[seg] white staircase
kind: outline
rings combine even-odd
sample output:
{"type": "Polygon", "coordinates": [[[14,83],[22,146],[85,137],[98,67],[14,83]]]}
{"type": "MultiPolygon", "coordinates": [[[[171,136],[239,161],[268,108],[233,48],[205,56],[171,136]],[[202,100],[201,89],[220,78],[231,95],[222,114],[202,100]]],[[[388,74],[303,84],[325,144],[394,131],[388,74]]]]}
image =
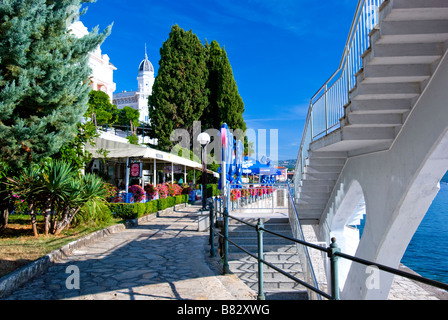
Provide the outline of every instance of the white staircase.
{"type": "MultiPolygon", "coordinates": [[[[294,243],[283,238],[264,232],[263,237],[264,255],[264,259],[268,262],[285,271],[297,278],[303,280],[303,274],[296,247],[294,243]]],[[[264,291],[266,299],[285,300],[306,300],[308,296],[306,289],[302,286],[268,266],[264,265],[264,291]]],[[[236,275],[251,288],[257,292],[258,290],[258,264],[256,259],[248,255],[230,243],[229,244],[229,263],[230,271],[236,275]]],[[[252,228],[240,222],[230,220],[229,229],[229,239],[250,252],[257,255],[257,232],[252,228]]],[[[264,227],[275,232],[292,237],[291,227],[287,218],[272,218],[270,219],[263,219],[264,227]]],[[[257,219],[243,219],[254,226],[257,222],[257,219]]]]}
{"type": "Polygon", "coordinates": [[[303,173],[296,192],[296,203],[302,224],[317,224],[321,218],[329,199],[331,193],[347,158],[368,153],[389,149],[419,97],[430,81],[433,73],[448,48],[448,0],[385,0],[379,10],[378,24],[370,34],[370,46],[362,55],[362,67],[356,74],[356,83],[349,93],[349,101],[344,107],[344,114],[340,121],[340,128],[312,142],[309,146],[308,155],[304,163],[303,173]]]}

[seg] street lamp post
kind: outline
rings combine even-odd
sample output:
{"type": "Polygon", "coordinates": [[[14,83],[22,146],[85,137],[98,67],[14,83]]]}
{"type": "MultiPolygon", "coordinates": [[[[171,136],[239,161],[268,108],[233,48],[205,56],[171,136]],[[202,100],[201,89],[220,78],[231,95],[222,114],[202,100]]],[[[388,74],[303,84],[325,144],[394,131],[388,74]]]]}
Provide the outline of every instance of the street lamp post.
{"type": "Polygon", "coordinates": [[[206,193],[207,178],[206,167],[207,163],[206,154],[205,149],[206,151],[206,147],[210,141],[210,137],[208,133],[204,132],[200,134],[199,134],[197,138],[197,141],[201,144],[202,150],[202,210],[206,210],[206,206],[207,192],[206,193]]]}

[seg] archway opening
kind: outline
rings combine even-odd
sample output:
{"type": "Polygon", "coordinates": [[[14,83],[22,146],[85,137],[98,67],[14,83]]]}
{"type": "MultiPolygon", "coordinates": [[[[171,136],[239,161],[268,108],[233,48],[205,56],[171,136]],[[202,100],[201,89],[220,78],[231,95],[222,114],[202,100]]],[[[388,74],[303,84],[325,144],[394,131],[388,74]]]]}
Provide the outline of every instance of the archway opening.
{"type": "MultiPolygon", "coordinates": [[[[333,219],[331,230],[331,237],[335,237],[338,245],[342,252],[351,255],[355,255],[359,244],[362,231],[360,227],[365,218],[366,212],[366,207],[364,193],[359,182],[353,181],[340,204],[333,219]]],[[[340,259],[338,263],[339,267],[339,280],[340,290],[344,287],[352,262],[346,259],[340,259]]]]}
{"type": "Polygon", "coordinates": [[[425,277],[446,283],[448,283],[448,260],[444,258],[446,255],[446,248],[448,248],[448,170],[440,182],[440,189],[428,210],[409,244],[401,261],[401,263],[425,277]]]}

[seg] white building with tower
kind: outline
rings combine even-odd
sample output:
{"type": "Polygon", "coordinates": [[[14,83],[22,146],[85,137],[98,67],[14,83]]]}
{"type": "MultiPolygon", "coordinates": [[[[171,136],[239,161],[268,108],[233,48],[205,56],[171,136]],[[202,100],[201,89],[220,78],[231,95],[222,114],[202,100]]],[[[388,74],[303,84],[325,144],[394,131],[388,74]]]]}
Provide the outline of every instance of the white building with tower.
{"type": "Polygon", "coordinates": [[[113,104],[116,105],[120,110],[126,106],[132,107],[140,112],[140,116],[139,121],[142,123],[150,123],[148,107],[148,99],[151,94],[152,96],[152,90],[154,83],[155,79],[154,72],[154,68],[152,64],[148,59],[145,47],[145,56],[143,60],[140,64],[138,70],[137,83],[138,81],[138,89],[134,91],[125,91],[113,94],[113,104]]]}
{"type": "MultiPolygon", "coordinates": [[[[90,85],[93,90],[102,91],[109,95],[111,103],[113,99],[113,94],[116,89],[116,85],[113,80],[113,72],[118,69],[110,62],[110,58],[107,54],[103,54],[99,45],[95,50],[89,53],[89,66],[92,71],[90,79],[90,85]]],[[[77,38],[81,38],[89,33],[88,30],[81,21],[77,20],[69,28],[71,33],[77,37],[77,38]]]]}

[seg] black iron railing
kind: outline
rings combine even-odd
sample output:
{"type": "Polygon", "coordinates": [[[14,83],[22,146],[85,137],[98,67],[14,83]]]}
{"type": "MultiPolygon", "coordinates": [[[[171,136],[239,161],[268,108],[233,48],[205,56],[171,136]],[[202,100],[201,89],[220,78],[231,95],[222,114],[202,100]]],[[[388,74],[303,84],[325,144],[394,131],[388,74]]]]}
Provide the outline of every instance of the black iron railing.
{"type": "MultiPolygon", "coordinates": [[[[210,256],[216,257],[215,236],[219,237],[223,240],[220,252],[223,265],[223,274],[230,274],[229,263],[229,243],[253,258],[257,259],[258,265],[258,300],[265,300],[263,284],[263,264],[282,274],[317,294],[317,299],[325,298],[332,300],[340,300],[339,290],[338,259],[342,258],[390,273],[448,291],[448,284],[447,284],[406,272],[367,260],[361,259],[341,252],[337,245],[335,237],[331,239],[331,244],[326,248],[306,241],[275,232],[264,227],[262,219],[258,219],[258,223],[255,225],[229,214],[227,207],[223,201],[213,198],[210,204],[210,256]],[[266,232],[278,237],[285,239],[304,247],[325,253],[329,260],[330,268],[329,280],[330,290],[330,294],[321,290],[316,283],[311,284],[294,276],[269,262],[264,259],[263,242],[263,233],[266,232]],[[229,218],[251,227],[257,234],[257,255],[251,252],[229,238],[229,218]]],[[[297,214],[294,202],[290,201],[291,209],[297,214]]],[[[289,196],[292,201],[292,193],[288,184],[289,196]]]]}

